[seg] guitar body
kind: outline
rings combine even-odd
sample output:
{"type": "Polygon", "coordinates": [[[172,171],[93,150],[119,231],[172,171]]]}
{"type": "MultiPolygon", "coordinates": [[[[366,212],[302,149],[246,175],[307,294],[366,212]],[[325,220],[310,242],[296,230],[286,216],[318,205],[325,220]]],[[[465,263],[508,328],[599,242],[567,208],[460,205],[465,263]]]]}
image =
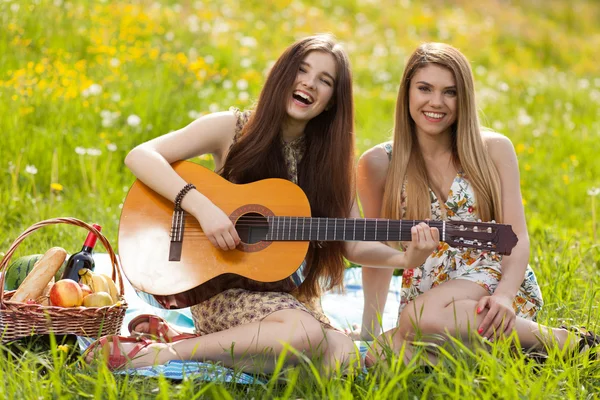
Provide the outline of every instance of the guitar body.
{"type": "MultiPolygon", "coordinates": [[[[204,234],[197,220],[186,213],[180,260],[169,261],[174,203],[164,198],[138,180],[131,187],[124,203],[120,220],[118,239],[119,251],[124,273],[135,289],[152,295],[164,308],[180,308],[199,303],[228,288],[240,287],[252,290],[266,290],[289,291],[297,286],[289,279],[300,267],[307,253],[309,242],[302,241],[242,243],[234,250],[224,251],[214,247],[204,234]]],[[[268,179],[242,185],[233,184],[215,173],[199,165],[186,161],[173,164],[175,171],[187,182],[192,183],[217,206],[235,221],[243,215],[282,215],[302,217],[310,217],[311,213],[308,199],[298,186],[284,179],[268,179]]]]}

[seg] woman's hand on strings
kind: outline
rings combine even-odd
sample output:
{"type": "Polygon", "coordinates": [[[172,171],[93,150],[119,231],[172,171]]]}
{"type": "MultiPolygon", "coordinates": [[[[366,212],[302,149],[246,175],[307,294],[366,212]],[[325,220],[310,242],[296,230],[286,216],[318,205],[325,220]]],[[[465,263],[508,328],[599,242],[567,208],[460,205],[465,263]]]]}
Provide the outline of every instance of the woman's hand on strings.
{"type": "Polygon", "coordinates": [[[422,222],[411,228],[411,241],[405,253],[406,260],[406,264],[405,268],[415,268],[423,264],[431,254],[439,245],[439,232],[437,228],[431,227],[425,223],[422,222]]]}
{"type": "Polygon", "coordinates": [[[216,248],[223,250],[233,250],[241,241],[233,223],[227,215],[222,210],[212,203],[210,203],[203,207],[201,213],[197,217],[200,224],[205,235],[216,248]]]}

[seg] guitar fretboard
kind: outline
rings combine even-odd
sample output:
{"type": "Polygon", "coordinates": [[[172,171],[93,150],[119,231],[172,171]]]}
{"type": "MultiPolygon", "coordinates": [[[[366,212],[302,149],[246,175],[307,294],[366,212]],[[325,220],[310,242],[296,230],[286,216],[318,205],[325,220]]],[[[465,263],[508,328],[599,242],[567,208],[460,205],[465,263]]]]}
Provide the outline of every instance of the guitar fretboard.
{"type": "Polygon", "coordinates": [[[269,231],[264,240],[271,241],[400,241],[411,241],[411,227],[425,221],[431,226],[440,229],[440,240],[445,241],[445,221],[394,220],[382,219],[365,219],[293,217],[275,217],[268,217],[269,231]]]}

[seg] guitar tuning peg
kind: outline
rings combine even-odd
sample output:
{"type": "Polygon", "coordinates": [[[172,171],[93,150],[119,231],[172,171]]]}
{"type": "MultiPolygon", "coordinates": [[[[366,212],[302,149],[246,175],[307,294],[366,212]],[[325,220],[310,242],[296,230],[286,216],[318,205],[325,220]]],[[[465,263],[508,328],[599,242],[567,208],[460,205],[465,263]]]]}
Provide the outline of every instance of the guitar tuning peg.
{"type": "Polygon", "coordinates": [[[478,226],[474,226],[473,228],[473,232],[478,232],[479,230],[478,226]]]}
{"type": "Polygon", "coordinates": [[[493,220],[489,223],[495,224],[496,222],[497,221],[493,220]]]}
{"type": "Polygon", "coordinates": [[[492,233],[492,228],[490,227],[487,228],[487,233],[492,233]]]}
{"type": "Polygon", "coordinates": [[[477,219],[477,222],[481,223],[483,221],[481,219],[477,219]]]}

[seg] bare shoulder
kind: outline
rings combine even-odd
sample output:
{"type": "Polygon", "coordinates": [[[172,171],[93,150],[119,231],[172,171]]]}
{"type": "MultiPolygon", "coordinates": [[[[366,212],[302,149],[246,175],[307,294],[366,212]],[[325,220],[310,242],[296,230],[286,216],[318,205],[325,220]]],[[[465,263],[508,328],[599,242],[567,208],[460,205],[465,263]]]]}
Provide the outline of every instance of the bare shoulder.
{"type": "Polygon", "coordinates": [[[489,130],[482,130],[481,134],[483,142],[490,156],[495,162],[506,161],[507,159],[515,157],[515,150],[512,141],[506,136],[497,132],[489,130]]]}
{"type": "Polygon", "coordinates": [[[235,136],[238,117],[233,111],[224,111],[207,114],[197,119],[184,128],[192,135],[197,138],[205,138],[206,143],[211,153],[221,153],[229,148],[235,136]]]}
{"type": "Polygon", "coordinates": [[[376,145],[362,154],[359,160],[358,165],[359,174],[373,181],[384,181],[386,177],[390,162],[388,153],[382,145],[376,145]]]}

